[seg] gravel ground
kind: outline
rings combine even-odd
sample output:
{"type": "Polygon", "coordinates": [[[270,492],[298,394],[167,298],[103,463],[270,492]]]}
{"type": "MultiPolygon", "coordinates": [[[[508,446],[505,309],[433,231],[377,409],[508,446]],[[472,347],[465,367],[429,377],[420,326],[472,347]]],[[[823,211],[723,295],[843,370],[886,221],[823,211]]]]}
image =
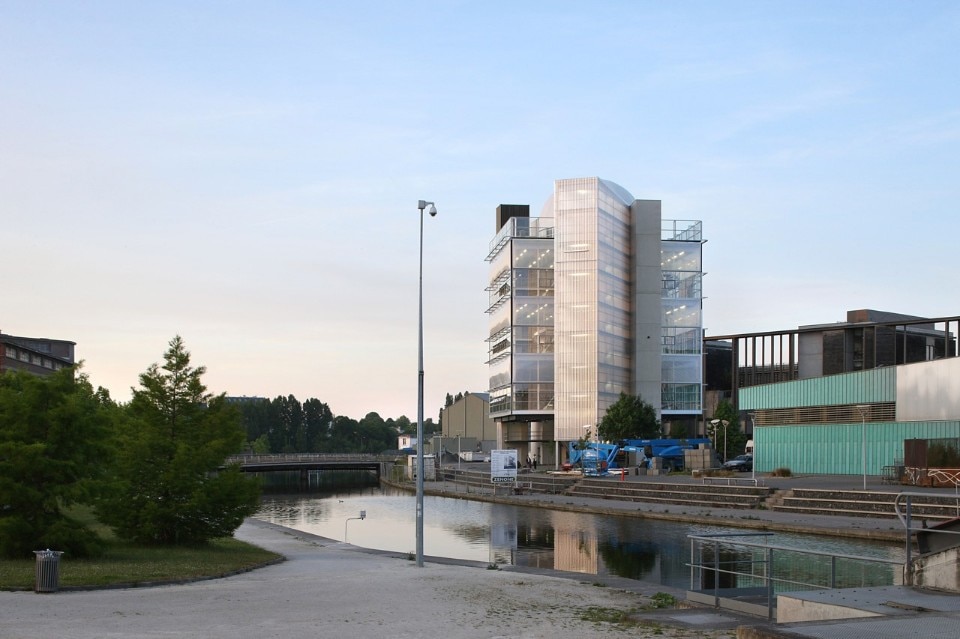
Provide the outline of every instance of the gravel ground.
{"type": "Polygon", "coordinates": [[[0,639],[68,638],[89,639],[172,637],[286,639],[314,637],[487,639],[504,638],[523,639],[616,636],[684,639],[734,637],[737,620],[696,610],[652,610],[651,596],[659,589],[654,585],[625,589],[594,584],[587,575],[581,580],[510,570],[488,570],[486,566],[428,562],[420,569],[405,556],[359,550],[342,543],[251,520],[238,529],[236,537],[283,554],[287,561],[235,576],[178,585],[143,588],[85,591],[63,591],[56,593],[0,592],[0,639]]]}

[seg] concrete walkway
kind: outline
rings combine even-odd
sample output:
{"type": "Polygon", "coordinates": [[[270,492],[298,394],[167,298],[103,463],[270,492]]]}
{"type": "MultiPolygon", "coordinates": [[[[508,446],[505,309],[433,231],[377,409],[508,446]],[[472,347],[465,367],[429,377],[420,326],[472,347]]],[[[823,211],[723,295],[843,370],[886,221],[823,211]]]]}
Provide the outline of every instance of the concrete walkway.
{"type": "Polygon", "coordinates": [[[287,561],[235,576],[186,584],[134,589],[67,591],[50,594],[0,591],[0,637],[7,639],[110,639],[117,638],[290,639],[328,637],[419,639],[433,637],[447,639],[555,639],[559,637],[597,637],[622,628],[631,637],[730,638],[746,619],[707,611],[652,611],[649,617],[642,616],[661,587],[634,583],[629,590],[597,583],[582,574],[572,578],[518,570],[488,570],[486,566],[465,562],[429,561],[420,569],[404,555],[370,551],[250,519],[237,532],[236,537],[284,555],[287,561]],[[601,620],[618,611],[639,611],[629,625],[601,620]]]}

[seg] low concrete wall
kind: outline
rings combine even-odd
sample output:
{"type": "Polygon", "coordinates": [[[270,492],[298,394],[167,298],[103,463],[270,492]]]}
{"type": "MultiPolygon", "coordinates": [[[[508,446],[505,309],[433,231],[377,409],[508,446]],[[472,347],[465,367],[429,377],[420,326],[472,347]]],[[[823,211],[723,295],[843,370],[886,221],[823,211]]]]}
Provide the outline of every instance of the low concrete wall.
{"type": "Polygon", "coordinates": [[[786,623],[845,619],[882,616],[876,613],[849,607],[795,598],[789,595],[778,595],[777,600],[777,607],[776,620],[778,624],[786,623]]]}
{"type": "Polygon", "coordinates": [[[915,586],[920,587],[956,593],[960,593],[960,548],[951,548],[940,552],[918,558],[914,563],[914,572],[913,577],[915,586]]]}

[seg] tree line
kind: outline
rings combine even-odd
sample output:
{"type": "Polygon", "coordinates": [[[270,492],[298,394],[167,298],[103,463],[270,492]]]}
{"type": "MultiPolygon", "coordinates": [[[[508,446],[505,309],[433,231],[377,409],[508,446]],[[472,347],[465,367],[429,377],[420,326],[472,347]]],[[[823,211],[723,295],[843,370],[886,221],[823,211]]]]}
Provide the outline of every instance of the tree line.
{"type": "MultiPolygon", "coordinates": [[[[236,400],[246,434],[247,451],[259,454],[308,453],[378,453],[397,450],[399,434],[415,434],[418,425],[405,416],[383,419],[377,412],[371,412],[359,420],[333,414],[328,405],[313,397],[301,403],[294,395],[271,399],[257,398],[236,400]]],[[[428,419],[424,421],[425,437],[439,430],[432,420],[428,419]]]]}
{"type": "MultiPolygon", "coordinates": [[[[333,415],[328,405],[314,398],[301,403],[292,395],[271,400],[231,401],[223,394],[211,395],[202,382],[205,366],[193,366],[181,336],[170,341],[161,364],[153,364],[139,376],[139,385],[126,405],[114,401],[103,387],[94,388],[79,364],[42,377],[15,370],[0,375],[0,557],[22,557],[39,548],[56,548],[76,557],[96,555],[102,548],[101,537],[93,531],[96,524],[107,525],[119,538],[142,544],[195,544],[231,534],[259,506],[259,481],[224,463],[227,457],[245,451],[264,453],[326,452],[337,453],[376,453],[397,448],[397,435],[417,431],[407,417],[385,420],[373,412],[359,420],[333,415]]],[[[437,430],[432,420],[424,421],[425,435],[437,430]]]]}

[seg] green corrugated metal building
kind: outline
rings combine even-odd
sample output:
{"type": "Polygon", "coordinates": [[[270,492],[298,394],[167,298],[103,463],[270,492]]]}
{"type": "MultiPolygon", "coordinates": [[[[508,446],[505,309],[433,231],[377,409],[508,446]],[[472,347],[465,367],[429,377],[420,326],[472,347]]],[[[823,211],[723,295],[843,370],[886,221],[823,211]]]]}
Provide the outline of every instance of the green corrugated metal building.
{"type": "Polygon", "coordinates": [[[739,395],[739,408],[752,419],[756,472],[769,472],[778,468],[787,468],[796,474],[855,474],[880,475],[884,467],[902,464],[904,439],[960,438],[960,359],[954,358],[743,388],[739,395]]]}

